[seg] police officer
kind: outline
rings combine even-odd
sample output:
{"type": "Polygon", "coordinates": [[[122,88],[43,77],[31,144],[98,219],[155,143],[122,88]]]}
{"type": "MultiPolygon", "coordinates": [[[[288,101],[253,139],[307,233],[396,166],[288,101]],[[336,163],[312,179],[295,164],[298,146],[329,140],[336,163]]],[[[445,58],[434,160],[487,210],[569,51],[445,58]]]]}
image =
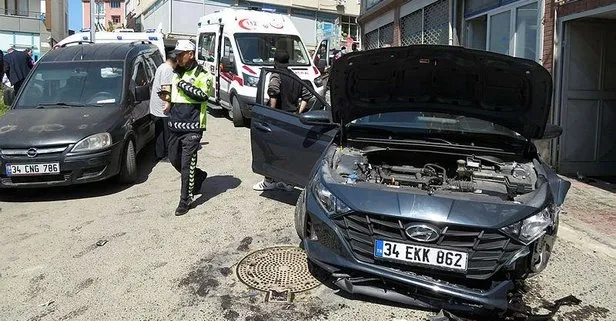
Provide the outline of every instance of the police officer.
{"type": "Polygon", "coordinates": [[[170,162],[181,174],[181,192],[179,204],[175,212],[176,216],[185,215],[189,210],[193,195],[200,193],[201,187],[208,174],[197,167],[197,154],[202,136],[202,132],[206,130],[206,113],[208,97],[213,94],[213,76],[201,67],[195,59],[195,46],[190,40],[178,40],[176,47],[170,54],[176,58],[177,65],[173,78],[170,96],[163,92],[161,98],[170,99],[168,157],[170,162]]]}

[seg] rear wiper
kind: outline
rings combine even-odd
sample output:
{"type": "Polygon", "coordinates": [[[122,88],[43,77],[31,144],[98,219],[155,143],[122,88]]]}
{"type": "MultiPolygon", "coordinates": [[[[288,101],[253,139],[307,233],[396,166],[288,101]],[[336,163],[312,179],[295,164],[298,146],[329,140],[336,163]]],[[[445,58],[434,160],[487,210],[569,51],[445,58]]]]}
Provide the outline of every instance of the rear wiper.
{"type": "Polygon", "coordinates": [[[69,103],[59,102],[57,103],[52,103],[38,104],[36,108],[39,109],[43,109],[49,107],[58,107],[62,108],[77,107],[102,107],[102,105],[98,104],[77,104],[69,103]]]}

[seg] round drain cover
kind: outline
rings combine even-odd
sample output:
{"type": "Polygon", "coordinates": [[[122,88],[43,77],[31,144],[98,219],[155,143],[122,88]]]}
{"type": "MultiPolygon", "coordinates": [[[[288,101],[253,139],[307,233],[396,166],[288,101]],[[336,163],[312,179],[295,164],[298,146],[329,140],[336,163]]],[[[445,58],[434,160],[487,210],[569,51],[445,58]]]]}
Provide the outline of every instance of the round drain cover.
{"type": "Polygon", "coordinates": [[[240,261],[237,268],[237,274],[240,280],[247,285],[253,288],[263,291],[278,290],[276,291],[288,290],[292,292],[300,292],[309,290],[318,286],[321,283],[313,277],[309,271],[307,257],[303,250],[297,247],[289,246],[285,247],[275,247],[259,250],[250,254],[240,261]]]}

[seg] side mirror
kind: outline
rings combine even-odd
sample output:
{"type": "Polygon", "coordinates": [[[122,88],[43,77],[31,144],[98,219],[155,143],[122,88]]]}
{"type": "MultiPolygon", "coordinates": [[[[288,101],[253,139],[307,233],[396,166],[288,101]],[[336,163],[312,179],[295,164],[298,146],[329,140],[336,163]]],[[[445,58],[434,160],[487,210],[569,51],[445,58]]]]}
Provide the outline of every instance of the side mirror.
{"type": "Polygon", "coordinates": [[[545,129],[542,139],[546,140],[560,137],[562,135],[563,129],[559,126],[551,124],[548,124],[545,129]]]}
{"type": "Polygon", "coordinates": [[[15,97],[15,92],[13,88],[6,87],[4,88],[3,101],[6,106],[10,106],[13,104],[15,97]]]}
{"type": "Polygon", "coordinates": [[[134,91],[135,101],[138,102],[146,101],[150,99],[150,90],[149,86],[136,86],[134,91]]]}
{"type": "Polygon", "coordinates": [[[326,110],[312,110],[299,115],[299,120],[303,123],[309,125],[326,125],[333,124],[330,111],[326,110]]]}

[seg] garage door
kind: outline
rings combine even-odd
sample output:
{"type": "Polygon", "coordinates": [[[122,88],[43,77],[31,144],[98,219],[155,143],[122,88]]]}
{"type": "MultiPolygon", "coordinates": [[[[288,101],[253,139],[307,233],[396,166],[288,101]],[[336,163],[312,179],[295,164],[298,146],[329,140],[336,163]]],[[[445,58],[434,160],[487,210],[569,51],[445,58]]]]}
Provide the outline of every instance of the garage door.
{"type": "Polygon", "coordinates": [[[570,22],[566,24],[565,43],[565,54],[563,68],[562,126],[564,131],[560,141],[560,171],[564,173],[581,173],[587,175],[616,175],[616,23],[606,20],[602,22],[570,22]]]}

